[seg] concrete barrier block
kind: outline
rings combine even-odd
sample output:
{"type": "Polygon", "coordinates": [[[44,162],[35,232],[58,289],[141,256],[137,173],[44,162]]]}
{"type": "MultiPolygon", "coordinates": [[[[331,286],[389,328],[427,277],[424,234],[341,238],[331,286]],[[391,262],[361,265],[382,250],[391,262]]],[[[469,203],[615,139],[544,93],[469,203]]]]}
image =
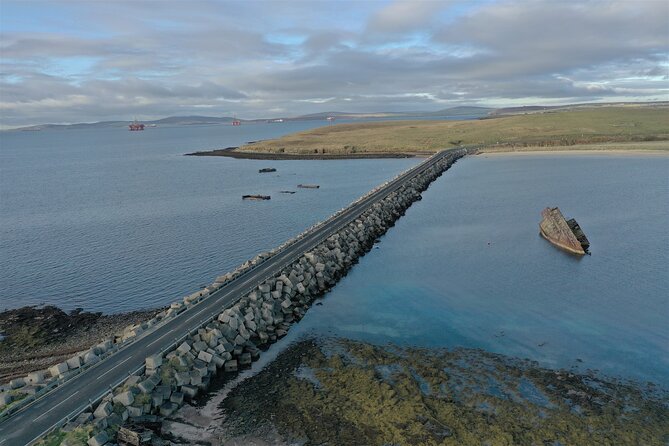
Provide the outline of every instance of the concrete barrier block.
{"type": "Polygon", "coordinates": [[[212,354],[205,351],[200,351],[197,358],[207,363],[210,363],[213,357],[213,355],[212,354]]]}
{"type": "Polygon", "coordinates": [[[102,431],[97,434],[89,439],[88,440],[87,442],[88,446],[102,446],[106,444],[109,440],[109,438],[106,432],[102,431]]]}
{"type": "Polygon", "coordinates": [[[71,358],[70,358],[66,361],[68,368],[72,370],[77,369],[81,366],[81,359],[79,356],[75,356],[71,358]]]}
{"type": "Polygon", "coordinates": [[[53,377],[57,377],[68,371],[68,367],[67,362],[63,362],[55,365],[49,368],[49,372],[53,377]]]}
{"type": "Polygon", "coordinates": [[[119,395],[114,396],[113,401],[117,403],[123,404],[125,406],[130,406],[134,401],[134,396],[132,392],[130,391],[126,391],[124,392],[117,394],[119,395]]]}
{"type": "Polygon", "coordinates": [[[109,401],[104,401],[100,403],[96,409],[93,414],[95,418],[105,418],[111,414],[113,409],[112,405],[109,401]]]}
{"type": "Polygon", "coordinates": [[[45,372],[41,370],[33,372],[32,372],[28,374],[24,380],[24,383],[31,384],[39,384],[44,382],[45,374],[45,372]]]}
{"type": "Polygon", "coordinates": [[[154,355],[153,355],[146,358],[145,363],[146,367],[152,369],[156,369],[162,365],[162,356],[158,354],[154,355]]]}

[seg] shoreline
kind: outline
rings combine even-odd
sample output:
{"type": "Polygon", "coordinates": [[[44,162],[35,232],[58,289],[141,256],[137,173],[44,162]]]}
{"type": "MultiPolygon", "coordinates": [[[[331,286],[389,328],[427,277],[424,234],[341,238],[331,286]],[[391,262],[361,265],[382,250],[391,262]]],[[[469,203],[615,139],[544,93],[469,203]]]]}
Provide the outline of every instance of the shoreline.
{"type": "Polygon", "coordinates": [[[391,159],[410,158],[426,156],[428,154],[388,153],[358,153],[341,155],[327,154],[308,154],[249,152],[245,152],[237,151],[238,147],[231,147],[223,149],[217,149],[209,151],[201,151],[184,154],[184,156],[208,156],[213,157],[217,156],[238,159],[265,160],[331,160],[354,159],[391,159]]]}
{"type": "Polygon", "coordinates": [[[55,306],[49,305],[42,307],[30,306],[7,310],[0,312],[0,331],[5,337],[0,343],[0,384],[12,379],[24,376],[30,372],[45,369],[62,361],[81,351],[86,350],[103,339],[120,333],[130,324],[142,323],[150,319],[163,309],[138,310],[122,313],[107,314],[75,310],[67,312],[55,306]]]}

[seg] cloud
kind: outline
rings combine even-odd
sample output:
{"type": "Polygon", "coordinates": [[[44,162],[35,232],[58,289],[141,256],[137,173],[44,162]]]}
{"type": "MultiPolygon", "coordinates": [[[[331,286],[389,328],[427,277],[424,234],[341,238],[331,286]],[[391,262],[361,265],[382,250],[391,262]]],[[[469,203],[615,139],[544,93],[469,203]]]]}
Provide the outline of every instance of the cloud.
{"type": "Polygon", "coordinates": [[[368,26],[368,31],[382,33],[400,33],[420,30],[425,28],[432,20],[436,13],[446,8],[449,2],[436,0],[395,0],[390,4],[377,12],[370,18],[368,26]]]}
{"type": "Polygon", "coordinates": [[[124,119],[136,115],[141,119],[193,113],[206,109],[208,114],[263,118],[276,113],[296,115],[340,108],[350,111],[434,110],[460,104],[523,104],[656,99],[669,95],[669,5],[662,1],[591,0],[580,2],[550,0],[342,2],[224,2],[214,1],[168,2],[158,9],[155,1],[133,1],[133,14],[119,14],[129,3],[117,2],[46,2],[26,13],[25,2],[6,1],[0,21],[0,125],[19,125],[48,122],[124,119]]]}

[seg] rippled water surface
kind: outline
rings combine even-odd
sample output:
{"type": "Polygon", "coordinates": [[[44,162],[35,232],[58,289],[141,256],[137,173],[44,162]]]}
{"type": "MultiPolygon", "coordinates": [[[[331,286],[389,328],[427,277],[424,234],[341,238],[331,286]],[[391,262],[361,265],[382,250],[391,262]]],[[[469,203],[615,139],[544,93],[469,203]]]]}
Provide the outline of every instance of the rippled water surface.
{"type": "Polygon", "coordinates": [[[133,133],[123,129],[54,130],[38,132],[2,132],[0,136],[0,309],[47,302],[70,310],[78,306],[90,311],[118,312],[169,304],[250,258],[285,241],[415,163],[418,159],[315,161],[259,161],[209,157],[184,157],[187,152],[239,145],[247,141],[263,139],[322,125],[322,121],[240,126],[159,127],[133,133]],[[271,194],[271,201],[255,202],[241,201],[241,194],[271,194]],[[295,189],[298,183],[320,183],[319,190],[295,189]],[[257,174],[262,167],[277,167],[277,173],[257,174]],[[280,190],[296,190],[295,195],[279,194],[280,190]]]}
{"type": "Polygon", "coordinates": [[[430,186],[420,202],[415,203],[381,241],[328,295],[321,306],[314,306],[291,331],[284,344],[307,334],[343,337],[373,342],[434,347],[471,347],[538,361],[544,366],[600,370],[609,375],[669,385],[669,233],[669,158],[613,156],[543,156],[471,157],[462,160],[430,186]],[[549,205],[559,205],[565,215],[576,218],[591,242],[592,256],[578,258],[558,250],[537,235],[541,209],[549,205]]]}

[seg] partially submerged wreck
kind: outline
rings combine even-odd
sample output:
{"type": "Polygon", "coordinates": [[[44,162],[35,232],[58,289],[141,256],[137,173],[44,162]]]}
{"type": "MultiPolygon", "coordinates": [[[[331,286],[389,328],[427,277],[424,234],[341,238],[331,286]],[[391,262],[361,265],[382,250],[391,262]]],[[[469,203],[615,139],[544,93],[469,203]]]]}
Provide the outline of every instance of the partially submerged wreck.
{"type": "Polygon", "coordinates": [[[320,188],[320,185],[312,184],[298,184],[298,188],[316,189],[320,188]]]}
{"type": "Polygon", "coordinates": [[[265,195],[243,195],[242,198],[244,200],[270,200],[271,198],[271,196],[265,195]]]}
{"type": "Polygon", "coordinates": [[[590,243],[578,224],[575,219],[566,220],[557,206],[553,208],[548,207],[541,212],[543,218],[539,225],[540,229],[540,233],[543,237],[556,246],[571,253],[579,255],[587,254],[590,243]]]}
{"type": "Polygon", "coordinates": [[[259,169],[259,173],[265,173],[276,172],[277,169],[275,168],[261,168],[263,169],[259,169]]]}

